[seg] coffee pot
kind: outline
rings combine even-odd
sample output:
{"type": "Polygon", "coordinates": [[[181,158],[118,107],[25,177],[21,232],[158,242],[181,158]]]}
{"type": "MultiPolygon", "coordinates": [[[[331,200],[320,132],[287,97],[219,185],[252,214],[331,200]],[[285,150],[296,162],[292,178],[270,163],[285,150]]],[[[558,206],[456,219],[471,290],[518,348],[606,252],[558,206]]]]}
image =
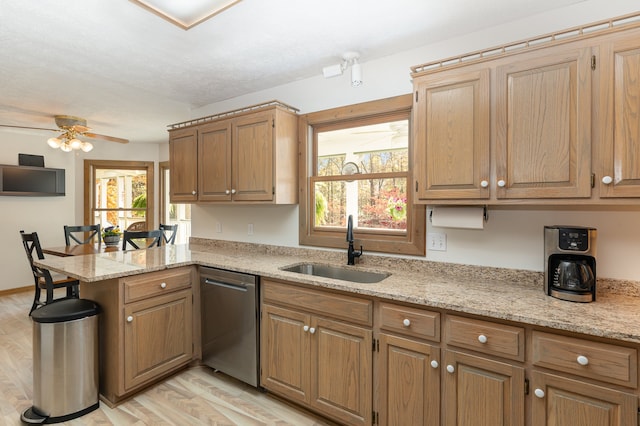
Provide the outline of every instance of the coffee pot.
{"type": "Polygon", "coordinates": [[[596,291],[596,265],[595,252],[596,230],[592,228],[563,226],[545,226],[545,293],[555,298],[577,302],[588,302],[595,301],[596,291]]]}

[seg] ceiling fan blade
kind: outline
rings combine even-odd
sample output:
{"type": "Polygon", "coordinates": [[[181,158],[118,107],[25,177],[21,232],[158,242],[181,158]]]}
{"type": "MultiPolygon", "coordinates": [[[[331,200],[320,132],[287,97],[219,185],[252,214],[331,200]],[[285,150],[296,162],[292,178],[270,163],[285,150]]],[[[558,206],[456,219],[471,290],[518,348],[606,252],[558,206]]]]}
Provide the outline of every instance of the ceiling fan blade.
{"type": "Polygon", "coordinates": [[[13,128],[23,129],[38,130],[51,131],[56,132],[60,132],[63,130],[57,129],[41,128],[37,127],[21,126],[0,124],[0,127],[13,128]]]}
{"type": "Polygon", "coordinates": [[[89,138],[98,139],[120,143],[125,144],[129,143],[129,140],[127,139],[120,138],[109,136],[92,133],[83,133],[82,135],[89,138]]]}
{"type": "Polygon", "coordinates": [[[74,125],[70,127],[73,130],[79,133],[85,133],[91,130],[92,129],[84,125],[74,125]]]}

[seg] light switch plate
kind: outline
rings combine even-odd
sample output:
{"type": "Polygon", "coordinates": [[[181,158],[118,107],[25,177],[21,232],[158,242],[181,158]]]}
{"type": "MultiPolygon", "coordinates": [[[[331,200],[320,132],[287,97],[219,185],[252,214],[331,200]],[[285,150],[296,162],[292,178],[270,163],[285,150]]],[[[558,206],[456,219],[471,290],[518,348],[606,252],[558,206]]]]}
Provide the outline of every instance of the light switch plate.
{"type": "Polygon", "coordinates": [[[427,250],[440,251],[447,251],[447,245],[446,234],[442,233],[427,233],[427,250]]]}

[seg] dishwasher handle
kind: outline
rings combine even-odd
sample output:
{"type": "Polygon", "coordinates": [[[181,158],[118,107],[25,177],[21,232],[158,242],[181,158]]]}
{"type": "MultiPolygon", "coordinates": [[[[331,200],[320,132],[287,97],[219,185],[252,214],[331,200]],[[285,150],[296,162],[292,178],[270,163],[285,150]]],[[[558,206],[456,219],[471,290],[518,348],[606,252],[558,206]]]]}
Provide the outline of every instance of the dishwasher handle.
{"type": "Polygon", "coordinates": [[[217,281],[207,278],[205,278],[204,282],[205,284],[217,286],[245,292],[248,290],[246,286],[241,284],[234,284],[217,281]]]}

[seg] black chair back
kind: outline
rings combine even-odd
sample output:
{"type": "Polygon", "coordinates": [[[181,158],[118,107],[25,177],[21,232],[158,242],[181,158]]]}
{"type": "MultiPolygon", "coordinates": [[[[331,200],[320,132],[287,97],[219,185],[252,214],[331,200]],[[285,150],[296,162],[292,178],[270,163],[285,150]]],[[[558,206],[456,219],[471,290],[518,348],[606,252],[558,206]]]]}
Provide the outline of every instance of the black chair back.
{"type": "Polygon", "coordinates": [[[22,230],[20,232],[24,249],[28,258],[34,279],[35,289],[34,301],[29,314],[39,305],[43,305],[54,301],[54,296],[53,292],[55,288],[67,287],[67,298],[75,298],[79,297],[79,284],[78,280],[68,278],[66,279],[54,281],[49,270],[39,267],[34,264],[34,254],[41,261],[44,257],[37,233],[38,232],[26,233],[22,230]],[[40,302],[40,293],[42,287],[46,292],[46,302],[40,302]]]}
{"type": "MultiPolygon", "coordinates": [[[[140,249],[141,247],[135,242],[132,240],[137,240],[146,239],[152,241],[145,247],[150,248],[155,246],[159,247],[161,244],[164,237],[163,231],[158,229],[159,230],[143,231],[123,231],[123,244],[122,249],[126,250],[128,242],[131,246],[136,249],[140,249]]],[[[141,244],[143,249],[145,244],[141,244]]]]}
{"type": "Polygon", "coordinates": [[[67,246],[71,246],[71,240],[75,241],[76,244],[86,244],[91,242],[97,235],[97,242],[100,243],[101,242],[100,231],[101,227],[100,223],[95,225],[68,226],[64,225],[65,243],[67,246]],[[83,233],[86,238],[80,240],[76,234],[77,233],[83,233]]]}
{"type": "Polygon", "coordinates": [[[175,242],[178,226],[177,224],[173,225],[169,225],[161,224],[160,223],[159,228],[162,232],[163,230],[163,235],[164,243],[167,244],[174,244],[175,242]]]}

